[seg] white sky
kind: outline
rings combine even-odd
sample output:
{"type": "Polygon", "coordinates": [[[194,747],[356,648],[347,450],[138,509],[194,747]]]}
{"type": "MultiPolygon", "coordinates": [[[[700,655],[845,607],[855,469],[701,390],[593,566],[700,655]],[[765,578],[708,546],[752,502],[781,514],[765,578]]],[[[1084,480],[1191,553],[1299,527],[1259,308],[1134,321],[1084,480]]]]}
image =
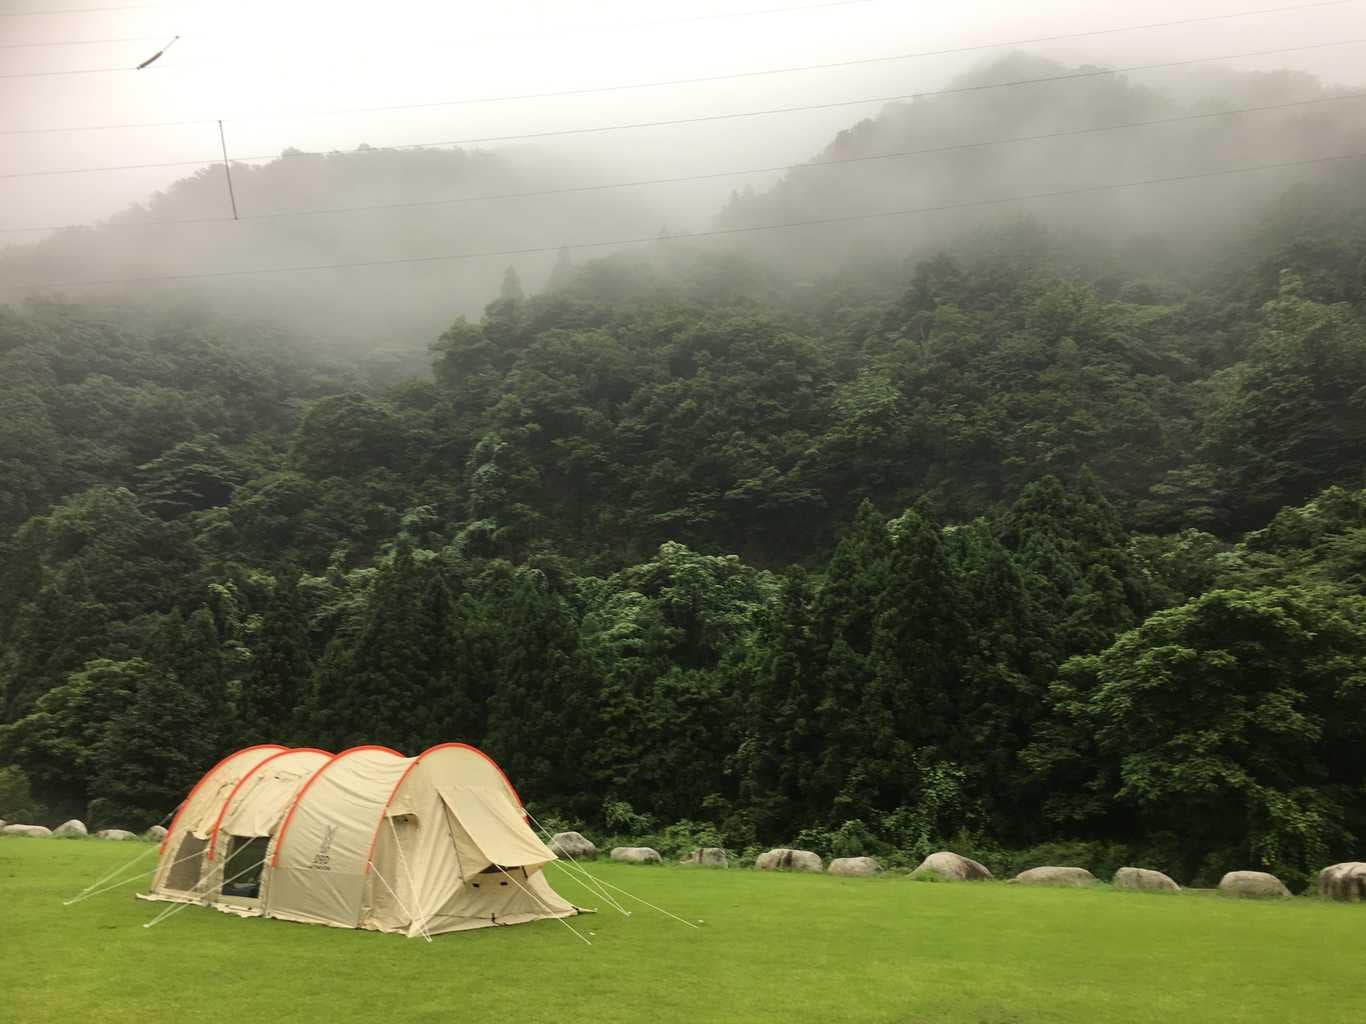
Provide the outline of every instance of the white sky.
{"type": "MultiPolygon", "coordinates": [[[[999,49],[726,81],[541,99],[476,103],[367,114],[319,114],[339,108],[438,102],[685,78],[969,46],[1285,6],[1289,0],[1154,0],[1127,2],[875,0],[731,17],[711,17],[819,2],[815,0],[596,0],[574,4],[524,0],[497,3],[318,0],[215,0],[79,13],[8,16],[8,12],[123,6],[123,0],[0,0],[0,131],[170,120],[209,120],[181,127],[0,135],[0,175],[112,164],[219,159],[218,118],[222,118],[233,155],[277,154],[282,148],[335,149],[508,135],[899,94],[942,87],[954,74],[1004,51],[999,49]],[[132,68],[177,34],[182,37],[163,59],[145,71],[2,77],[87,68],[132,68]],[[129,37],[137,41],[54,47],[19,44],[129,37]]],[[[828,110],[536,141],[542,148],[595,158],[605,180],[768,166],[808,159],[840,129],[881,108],[877,102],[828,110]]],[[[1131,64],[1366,38],[1366,0],[1309,9],[1063,40],[1027,48],[1072,59],[1131,64]]],[[[193,171],[185,167],[0,179],[0,228],[82,222],[103,217],[193,171]]],[[[1366,86],[1366,46],[1356,43],[1297,53],[1274,54],[1225,62],[1239,68],[1300,68],[1343,85],[1366,86]]],[[[681,210],[713,209],[733,186],[764,181],[751,177],[674,187],[681,210]]],[[[1167,71],[1135,72],[1133,79],[1160,84],[1167,71]]],[[[7,234],[0,244],[39,237],[7,234]]]]}

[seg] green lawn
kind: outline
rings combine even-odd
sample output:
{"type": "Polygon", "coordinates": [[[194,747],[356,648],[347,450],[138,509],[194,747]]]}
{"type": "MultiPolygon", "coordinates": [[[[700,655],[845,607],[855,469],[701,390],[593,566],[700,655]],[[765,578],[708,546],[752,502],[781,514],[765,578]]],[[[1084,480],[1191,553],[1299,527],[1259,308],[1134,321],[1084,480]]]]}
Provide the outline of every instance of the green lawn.
{"type": "MultiPolygon", "coordinates": [[[[16,1021],[322,1022],[455,1022],[515,1015],[518,1021],[631,1022],[930,1022],[948,1024],[1023,1022],[1366,1022],[1366,989],[1359,980],[1361,954],[1366,950],[1366,907],[1301,900],[1283,903],[1236,902],[1208,896],[1028,888],[995,884],[924,884],[897,877],[866,879],[607,864],[593,865],[603,877],[702,925],[696,932],[642,908],[628,920],[609,909],[571,922],[593,937],[590,949],[555,922],[446,935],[429,944],[396,936],[233,917],[192,906],[151,929],[139,927],[167,905],[134,901],[131,885],[67,908],[60,902],[142,849],[128,843],[0,838],[0,1019],[16,1021]]],[[[555,881],[565,897],[588,903],[575,884],[555,881]]]]}

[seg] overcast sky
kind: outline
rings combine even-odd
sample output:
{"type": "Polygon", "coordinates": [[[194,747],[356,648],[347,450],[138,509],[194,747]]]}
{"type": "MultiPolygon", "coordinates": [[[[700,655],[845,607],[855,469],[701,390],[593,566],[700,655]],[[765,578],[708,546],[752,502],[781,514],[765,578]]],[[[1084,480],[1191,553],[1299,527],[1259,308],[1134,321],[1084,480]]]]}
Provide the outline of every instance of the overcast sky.
{"type": "MultiPolygon", "coordinates": [[[[11,12],[123,6],[120,0],[3,0],[0,8],[0,131],[171,121],[200,122],[168,127],[0,135],[0,175],[116,164],[218,160],[220,117],[234,157],[269,156],[284,148],[329,149],[485,138],[857,99],[871,101],[829,110],[535,140],[538,147],[596,159],[605,178],[710,172],[796,162],[814,155],[836,131],[880,109],[878,97],[932,89],[1021,40],[1288,6],[1285,0],[1147,0],[1143,3],[992,0],[961,2],[766,0],[635,0],[462,2],[275,0],[179,2],[125,9],[20,16],[11,12]],[[421,104],[624,85],[959,48],[982,47],[968,52],[702,83],[368,113],[327,113],[342,108],[421,104]],[[178,34],[181,39],[149,70],[129,70],[178,34]],[[80,40],[132,40],[65,46],[26,46],[80,40]],[[102,69],[108,72],[25,76],[29,73],[102,69]]],[[[1292,11],[1062,39],[1023,48],[1063,57],[1124,65],[1338,42],[1366,37],[1366,2],[1357,0],[1292,11]]],[[[76,223],[104,217],[194,170],[189,166],[0,179],[0,227],[76,223]]],[[[1366,87],[1366,47],[1358,43],[1230,60],[1226,65],[1247,69],[1298,68],[1339,84],[1366,87]]],[[[765,180],[751,176],[678,186],[680,210],[711,208],[731,187],[765,180]]],[[[1175,71],[1134,72],[1134,80],[1159,84],[1175,71]]],[[[38,236],[6,234],[0,244],[38,236]]]]}

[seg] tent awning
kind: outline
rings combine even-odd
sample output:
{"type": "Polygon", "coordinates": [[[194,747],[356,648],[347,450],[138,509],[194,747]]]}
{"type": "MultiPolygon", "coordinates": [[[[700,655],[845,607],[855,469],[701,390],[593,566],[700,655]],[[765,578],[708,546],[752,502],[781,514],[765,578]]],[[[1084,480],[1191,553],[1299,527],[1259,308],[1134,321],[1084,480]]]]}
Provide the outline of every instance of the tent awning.
{"type": "Polygon", "coordinates": [[[482,787],[443,787],[437,787],[442,800],[473,842],[491,863],[507,867],[540,865],[555,860],[557,856],[538,839],[505,792],[482,787]]]}

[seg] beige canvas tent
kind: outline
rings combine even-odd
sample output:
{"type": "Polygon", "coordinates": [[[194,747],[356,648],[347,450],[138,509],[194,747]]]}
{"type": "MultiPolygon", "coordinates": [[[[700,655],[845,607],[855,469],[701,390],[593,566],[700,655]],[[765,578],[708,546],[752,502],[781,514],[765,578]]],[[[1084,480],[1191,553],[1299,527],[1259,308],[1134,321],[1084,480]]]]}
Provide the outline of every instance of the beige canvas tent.
{"type": "Polygon", "coordinates": [[[531,830],[517,793],[493,760],[467,744],[445,743],[410,758],[382,746],[358,746],[334,755],[315,749],[261,745],[238,751],[211,768],[188,794],[168,829],[147,899],[211,905],[228,912],[414,936],[572,916],[581,911],[552,890],[541,869],[556,857],[531,830]]]}

